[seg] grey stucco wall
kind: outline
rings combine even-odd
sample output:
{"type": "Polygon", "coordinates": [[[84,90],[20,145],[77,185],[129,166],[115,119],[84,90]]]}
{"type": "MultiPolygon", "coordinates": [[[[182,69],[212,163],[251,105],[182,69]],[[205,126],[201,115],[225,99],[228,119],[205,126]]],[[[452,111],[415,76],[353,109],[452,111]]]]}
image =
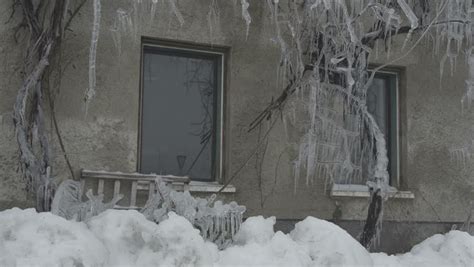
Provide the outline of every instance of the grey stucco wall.
{"type": "MultiPolygon", "coordinates": [[[[121,52],[115,47],[110,30],[118,8],[128,9],[132,6],[128,0],[102,0],[102,22],[97,55],[97,93],[85,115],[83,97],[88,84],[88,58],[92,16],[92,1],[88,2],[71,24],[71,28],[61,46],[61,77],[56,72],[52,79],[60,85],[56,100],[58,121],[72,165],[77,173],[80,168],[130,172],[136,171],[138,139],[140,60],[141,36],[229,47],[229,63],[227,67],[225,150],[226,160],[224,180],[232,175],[246,161],[258,142],[258,131],[247,133],[247,126],[259,112],[282,88],[276,86],[279,50],[273,39],[275,30],[268,19],[269,12],[264,1],[251,1],[250,13],[252,18],[248,39],[245,41],[245,22],[241,19],[240,5],[234,6],[233,1],[219,1],[219,22],[210,29],[207,18],[210,0],[178,1],[185,23],[181,27],[166,4],[160,4],[154,22],[150,23],[149,11],[144,9],[135,34],[123,34],[121,52]]],[[[468,109],[462,115],[460,101],[464,92],[466,75],[465,61],[461,56],[451,77],[448,64],[441,83],[439,77],[439,56],[431,50],[430,44],[423,43],[409,55],[392,64],[401,68],[401,189],[413,191],[416,198],[411,200],[391,199],[386,203],[384,217],[392,221],[419,222],[423,221],[458,222],[466,219],[470,201],[474,199],[474,181],[470,164],[464,167],[450,160],[449,149],[466,145],[473,139],[473,111],[468,109]]],[[[234,199],[247,207],[247,216],[262,214],[266,216],[274,215],[280,219],[302,219],[308,215],[331,220],[337,201],[341,208],[343,220],[363,220],[366,215],[367,199],[344,198],[335,200],[329,197],[324,179],[320,178],[310,187],[300,180],[295,188],[292,166],[294,156],[288,146],[283,126],[279,121],[269,137],[269,143],[259,171],[259,162],[254,158],[240,171],[232,183],[237,189],[234,199]]],[[[0,147],[0,209],[16,206],[32,206],[23,189],[24,185],[17,171],[17,150],[11,120],[11,111],[22,76],[20,72],[24,43],[15,44],[12,31],[18,21],[18,14],[7,24],[11,1],[0,1],[0,147]]],[[[56,163],[52,174],[60,180],[70,178],[56,139],[52,133],[52,153],[56,163]]],[[[404,55],[398,51],[404,37],[400,37],[392,52],[391,59],[404,55]]],[[[378,58],[373,58],[372,63],[379,64],[388,61],[382,52],[378,58]]]]}

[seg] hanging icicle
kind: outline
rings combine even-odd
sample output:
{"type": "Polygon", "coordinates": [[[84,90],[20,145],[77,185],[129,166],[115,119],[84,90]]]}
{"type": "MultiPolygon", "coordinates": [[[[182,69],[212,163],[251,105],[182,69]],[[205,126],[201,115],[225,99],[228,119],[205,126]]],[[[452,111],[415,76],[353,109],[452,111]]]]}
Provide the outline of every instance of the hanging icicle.
{"type": "Polygon", "coordinates": [[[101,0],[93,0],[93,11],[94,17],[93,24],[91,41],[89,57],[89,87],[87,88],[84,100],[85,102],[85,111],[87,116],[88,107],[92,99],[96,93],[96,67],[97,47],[99,36],[100,25],[101,15],[101,0]]]}

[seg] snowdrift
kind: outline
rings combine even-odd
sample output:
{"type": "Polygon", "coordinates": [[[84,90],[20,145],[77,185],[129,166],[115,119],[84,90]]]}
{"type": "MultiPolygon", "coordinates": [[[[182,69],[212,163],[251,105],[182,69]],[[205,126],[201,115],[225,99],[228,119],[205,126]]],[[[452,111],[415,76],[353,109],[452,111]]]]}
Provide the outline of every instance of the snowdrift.
{"type": "Polygon", "coordinates": [[[392,256],[381,253],[370,254],[344,230],[329,222],[310,217],[296,224],[295,229],[289,234],[275,233],[273,229],[275,218],[252,217],[247,219],[235,237],[233,245],[224,250],[219,250],[215,244],[204,240],[186,219],[171,212],[169,218],[158,224],[148,221],[141,213],[131,210],[109,210],[85,222],[70,221],[49,213],[38,213],[32,209],[23,210],[16,208],[0,212],[0,266],[115,266],[119,265],[150,266],[218,266],[241,265],[294,266],[333,266],[348,265],[371,266],[434,266],[441,265],[474,266],[474,237],[464,232],[452,231],[444,235],[434,235],[413,248],[411,252],[402,255],[392,256]]]}

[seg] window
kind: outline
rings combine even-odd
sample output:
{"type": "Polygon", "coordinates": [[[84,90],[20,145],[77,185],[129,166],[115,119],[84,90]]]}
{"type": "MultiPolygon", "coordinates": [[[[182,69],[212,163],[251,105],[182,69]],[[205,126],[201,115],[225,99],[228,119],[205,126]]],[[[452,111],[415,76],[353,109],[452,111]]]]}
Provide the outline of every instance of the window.
{"type": "Polygon", "coordinates": [[[374,117],[382,132],[384,133],[387,145],[387,152],[389,160],[388,170],[390,177],[390,183],[392,186],[398,183],[399,168],[398,159],[399,152],[398,139],[398,74],[395,72],[378,72],[374,77],[373,81],[367,92],[367,104],[368,110],[374,117]]]}
{"type": "Polygon", "coordinates": [[[142,50],[141,117],[139,151],[139,172],[144,173],[153,173],[167,175],[188,175],[192,180],[211,181],[220,176],[221,167],[222,113],[222,78],[223,54],[218,52],[151,45],[144,44],[142,50]]]}

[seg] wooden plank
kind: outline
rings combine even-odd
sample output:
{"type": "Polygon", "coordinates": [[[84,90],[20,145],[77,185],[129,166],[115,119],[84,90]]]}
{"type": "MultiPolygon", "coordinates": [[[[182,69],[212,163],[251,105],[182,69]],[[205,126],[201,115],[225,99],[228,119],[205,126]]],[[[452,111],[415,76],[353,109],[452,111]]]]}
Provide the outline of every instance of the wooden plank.
{"type": "Polygon", "coordinates": [[[133,181],[132,184],[131,188],[130,205],[132,207],[136,207],[137,188],[137,181],[133,181]]]}
{"type": "Polygon", "coordinates": [[[98,194],[103,194],[104,186],[104,181],[103,179],[99,179],[98,182],[98,191],[97,189],[98,194]]]}
{"type": "Polygon", "coordinates": [[[117,197],[120,192],[120,180],[115,180],[114,185],[114,190],[113,197],[117,197]]]}
{"type": "Polygon", "coordinates": [[[166,182],[179,182],[188,183],[190,182],[190,178],[186,176],[180,176],[162,175],[150,174],[130,173],[114,172],[83,170],[81,172],[81,177],[84,178],[108,179],[114,179],[131,180],[154,181],[158,176],[166,182]]]}

